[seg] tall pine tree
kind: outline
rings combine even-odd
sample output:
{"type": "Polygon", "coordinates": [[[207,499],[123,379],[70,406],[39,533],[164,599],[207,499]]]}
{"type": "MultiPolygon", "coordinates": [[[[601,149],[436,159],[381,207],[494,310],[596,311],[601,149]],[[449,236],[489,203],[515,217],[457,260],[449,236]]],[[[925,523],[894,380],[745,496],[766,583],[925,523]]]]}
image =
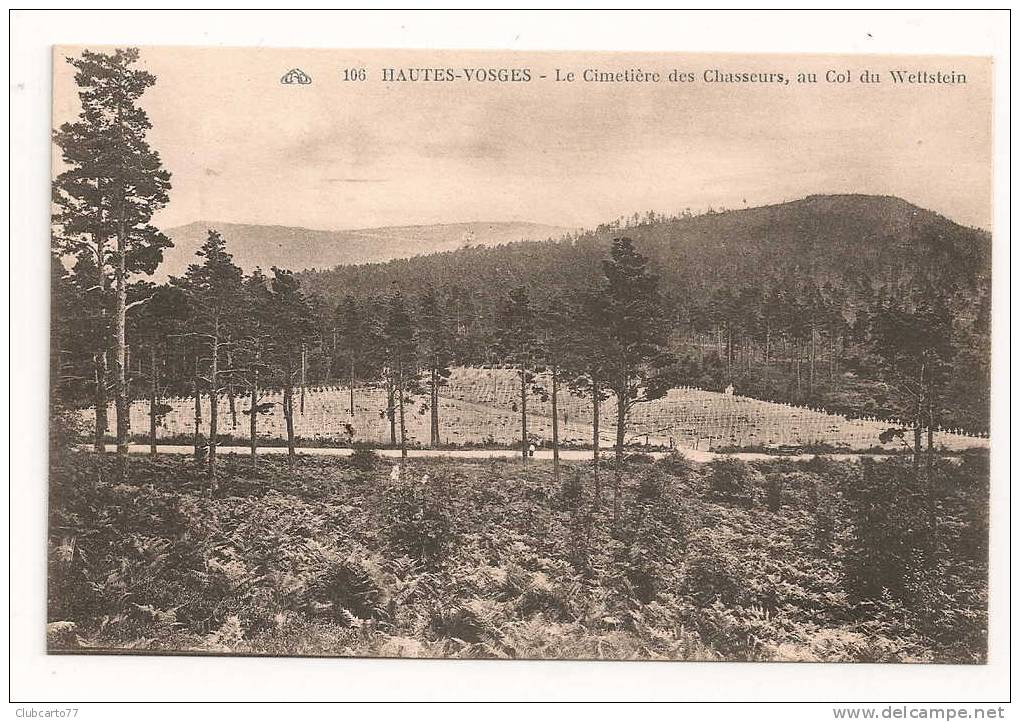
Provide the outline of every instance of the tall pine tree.
{"type": "Polygon", "coordinates": [[[443,301],[433,287],[429,287],[420,297],[417,324],[417,333],[419,352],[429,392],[430,430],[430,446],[436,448],[440,443],[440,432],[439,391],[451,374],[455,336],[453,325],[443,306],[443,301]]]}
{"type": "Polygon", "coordinates": [[[237,335],[241,308],[243,274],[226,248],[226,242],[216,230],[209,230],[207,240],[196,253],[202,262],[190,265],[184,276],[174,280],[174,285],[182,290],[187,299],[189,321],[187,334],[199,340],[195,346],[197,353],[206,355],[196,359],[196,405],[200,403],[199,396],[201,382],[205,382],[210,400],[208,463],[210,474],[215,474],[217,444],[218,440],[219,401],[222,379],[220,371],[228,348],[233,344],[237,335]],[[202,368],[208,371],[206,377],[199,376],[202,368]]]}
{"type": "Polygon", "coordinates": [[[527,289],[524,285],[514,288],[503,302],[498,314],[499,318],[497,344],[503,361],[517,366],[519,381],[521,425],[521,442],[522,460],[527,463],[529,447],[527,416],[527,404],[530,387],[534,380],[532,371],[535,360],[536,345],[535,312],[527,289]]]}
{"type": "MultiPolygon", "coordinates": [[[[83,51],[80,57],[67,59],[74,69],[82,109],[77,121],[63,124],[54,134],[54,142],[60,147],[65,168],[53,182],[54,222],[60,227],[59,251],[79,256],[87,253],[95,258],[96,281],[102,291],[113,285],[113,323],[118,454],[124,461],[128,450],[129,410],[126,325],[128,285],[132,274],[151,274],[161,260],[163,250],[171,245],[170,240],[149,223],[153,214],[167,204],[171,175],[163,168],[159,154],[150,148],[145,137],[152,124],[138,102],[143,93],[157,81],[154,75],[133,66],[139,59],[138,49],[128,48],[109,53],[83,51]]],[[[97,361],[97,377],[105,376],[104,359],[97,361]]],[[[96,386],[105,385],[105,378],[99,378],[96,386]]]]}
{"type": "Polygon", "coordinates": [[[239,381],[246,390],[250,405],[241,412],[248,416],[251,464],[253,472],[258,469],[258,416],[271,412],[272,404],[262,401],[264,387],[269,381],[269,354],[273,332],[273,320],[271,314],[271,304],[272,298],[269,279],[257,267],[242,283],[242,301],[246,310],[240,319],[237,342],[233,356],[237,365],[231,377],[239,381]]]}
{"type": "Polygon", "coordinates": [[[273,267],[267,311],[270,326],[269,355],[273,368],[283,388],[283,410],[286,426],[289,464],[292,468],[295,462],[294,385],[299,376],[301,367],[302,347],[315,337],[315,322],[312,310],[307,302],[298,282],[292,272],[273,267]]]}
{"type": "Polygon", "coordinates": [[[416,365],[413,329],[411,316],[404,298],[399,292],[392,296],[389,302],[384,328],[384,334],[388,351],[389,367],[388,376],[391,380],[391,386],[395,391],[395,400],[396,408],[392,409],[394,402],[390,402],[391,421],[395,410],[399,421],[399,442],[401,453],[401,468],[405,465],[407,454],[405,404],[408,391],[408,379],[416,375],[416,365]]]}
{"type": "Polygon", "coordinates": [[[671,361],[666,346],[668,327],[664,316],[658,291],[657,278],[649,272],[647,258],[637,252],[630,238],[614,238],[610,257],[603,265],[606,281],[604,289],[605,320],[608,339],[607,376],[617,397],[614,492],[614,523],[619,521],[621,509],[621,484],[624,448],[629,413],[635,404],[663,397],[671,384],[662,371],[670,366],[671,361]]]}

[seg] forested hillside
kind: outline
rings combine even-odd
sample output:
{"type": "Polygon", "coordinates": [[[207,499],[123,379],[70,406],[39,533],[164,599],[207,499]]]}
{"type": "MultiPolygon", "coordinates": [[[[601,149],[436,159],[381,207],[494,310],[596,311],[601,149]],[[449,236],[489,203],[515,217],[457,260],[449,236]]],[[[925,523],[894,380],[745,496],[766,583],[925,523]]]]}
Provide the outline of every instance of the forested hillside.
{"type": "Polygon", "coordinates": [[[234,244],[235,261],[244,270],[249,271],[258,266],[267,269],[274,265],[293,269],[326,268],[336,265],[387,261],[391,259],[458,249],[466,245],[493,245],[524,240],[538,240],[561,237],[569,228],[522,222],[477,222],[383,227],[348,230],[320,230],[289,226],[225,223],[217,221],[199,221],[165,231],[175,246],[166,249],[159,274],[169,276],[183,274],[206,238],[208,229],[217,229],[227,238],[244,239],[244,243],[234,244]]]}
{"type": "Polygon", "coordinates": [[[603,280],[603,261],[614,237],[628,235],[658,276],[677,351],[685,360],[686,382],[720,390],[732,383],[739,394],[817,405],[837,411],[863,415],[903,415],[869,336],[877,312],[895,305],[915,313],[919,297],[939,298],[948,321],[943,335],[952,337],[953,353],[972,372],[947,379],[945,424],[975,430],[987,429],[991,237],[986,231],[962,227],[943,217],[893,197],[844,195],[811,197],[779,205],[679,216],[638,215],[555,241],[472,248],[380,263],[300,273],[303,289],[333,305],[346,296],[364,298],[428,288],[442,289],[462,336],[462,361],[471,362],[472,349],[483,349],[496,330],[496,307],[514,288],[524,285],[539,299],[598,286],[603,280]]]}
{"type": "Polygon", "coordinates": [[[666,217],[650,213],[605,224],[592,231],[567,236],[557,241],[512,243],[489,248],[476,247],[377,264],[338,267],[301,274],[306,289],[326,297],[383,292],[395,283],[405,288],[414,281],[439,286],[456,283],[483,296],[498,293],[525,281],[538,287],[583,287],[601,274],[601,263],[613,237],[625,229],[639,250],[657,263],[665,288],[677,300],[694,291],[715,291],[718,287],[782,281],[825,280],[854,288],[891,289],[913,282],[922,266],[949,261],[952,274],[986,284],[990,270],[991,238],[986,231],[962,227],[941,216],[892,197],[845,195],[841,196],[813,196],[794,202],[748,209],[666,217]]]}

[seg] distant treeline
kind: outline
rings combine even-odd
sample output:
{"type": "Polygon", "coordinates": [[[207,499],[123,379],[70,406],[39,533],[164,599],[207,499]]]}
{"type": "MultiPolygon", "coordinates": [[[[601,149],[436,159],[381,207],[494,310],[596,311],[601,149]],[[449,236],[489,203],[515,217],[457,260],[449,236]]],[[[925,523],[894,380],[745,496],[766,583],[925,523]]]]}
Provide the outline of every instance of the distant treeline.
{"type": "Polygon", "coordinates": [[[968,371],[947,378],[939,414],[945,425],[981,432],[988,430],[989,402],[990,235],[986,232],[963,227],[895,197],[853,196],[817,196],[769,207],[668,216],[637,214],[558,241],[477,247],[390,262],[299,273],[303,289],[331,307],[345,298],[368,300],[399,290],[411,294],[429,288],[440,294],[458,330],[456,357],[463,364],[491,363],[490,341],[497,332],[497,306],[515,287],[526,286],[535,298],[547,300],[597,286],[602,280],[602,262],[614,237],[626,232],[658,278],[664,316],[671,326],[673,350],[684,362],[684,383],[719,391],[732,384],[739,393],[768,400],[809,404],[851,416],[906,417],[902,390],[894,388],[873,349],[876,318],[893,308],[916,309],[920,299],[944,306],[952,323],[944,331],[952,348],[952,361],[968,371]]]}

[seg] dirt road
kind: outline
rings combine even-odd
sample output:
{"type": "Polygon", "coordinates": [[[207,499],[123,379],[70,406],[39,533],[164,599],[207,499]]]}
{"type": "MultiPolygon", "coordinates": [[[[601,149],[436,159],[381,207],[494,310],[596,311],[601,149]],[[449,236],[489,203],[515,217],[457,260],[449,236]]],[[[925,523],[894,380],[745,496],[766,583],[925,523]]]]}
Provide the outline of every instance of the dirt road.
{"type": "MultiPolygon", "coordinates": [[[[496,458],[520,458],[520,451],[505,449],[408,449],[408,458],[424,458],[439,457],[477,459],[496,458]]],[[[713,452],[682,449],[681,453],[693,462],[705,463],[724,456],[749,461],[757,461],[781,459],[806,460],[814,458],[815,454],[780,455],[757,453],[744,453],[722,454],[713,452]]],[[[315,447],[297,448],[297,453],[303,455],[347,457],[353,452],[350,448],[315,447]]],[[[566,461],[586,461],[594,458],[591,450],[564,449],[560,451],[560,459],[566,461]]],[[[193,447],[184,445],[157,445],[157,453],[166,454],[189,455],[193,453],[193,447]]],[[[220,455],[249,455],[249,447],[235,446],[219,446],[216,451],[220,455]]],[[[848,453],[825,455],[828,459],[853,460],[866,456],[870,458],[884,458],[876,455],[848,453]]],[[[268,446],[258,448],[259,455],[278,455],[287,453],[287,447],[268,446]]],[[[383,458],[400,459],[400,449],[379,449],[374,452],[383,458]]],[[[149,445],[133,444],[128,447],[131,454],[148,454],[150,449],[149,445]]],[[[534,459],[552,461],[552,451],[544,449],[535,451],[534,459]]],[[[669,452],[654,451],[646,453],[653,458],[665,457],[669,452]]],[[[612,459],[613,449],[604,449],[601,455],[603,459],[612,459]]],[[[116,452],[116,444],[107,444],[107,451],[116,452]]]]}

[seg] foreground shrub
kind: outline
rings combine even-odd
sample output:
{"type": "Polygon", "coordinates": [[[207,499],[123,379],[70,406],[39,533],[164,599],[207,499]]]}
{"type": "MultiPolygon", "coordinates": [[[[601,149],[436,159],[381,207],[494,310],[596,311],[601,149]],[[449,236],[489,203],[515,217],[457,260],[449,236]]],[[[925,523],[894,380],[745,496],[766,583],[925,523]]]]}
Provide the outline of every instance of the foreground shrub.
{"type": "Polygon", "coordinates": [[[771,473],[766,476],[766,502],[769,510],[777,514],[780,510],[782,505],[782,500],[783,478],[781,474],[771,473]]]}
{"type": "Polygon", "coordinates": [[[748,506],[752,505],[764,481],[762,474],[748,463],[732,457],[724,457],[711,461],[708,466],[708,480],[710,497],[716,500],[748,506]]]}
{"type": "Polygon", "coordinates": [[[758,471],[781,475],[782,514],[705,496],[712,467],[696,466],[686,480],[682,460],[632,467],[624,473],[622,514],[616,525],[594,499],[590,467],[564,463],[559,490],[548,466],[507,460],[408,462],[400,479],[384,481],[390,470],[337,473],[337,459],[303,458],[292,471],[283,460],[267,459],[256,475],[244,459],[221,460],[221,494],[209,497],[205,472],[189,459],[132,457],[126,484],[113,472],[115,461],[84,453],[51,479],[50,585],[54,646],[275,654],[652,659],[793,659],[817,661],[926,661],[980,663],[986,650],[987,560],[975,543],[987,511],[987,482],[976,478],[981,460],[936,464],[939,522],[933,560],[914,532],[926,529],[924,496],[915,496],[911,465],[898,462],[863,473],[860,464],[834,461],[811,473],[801,461],[736,467],[737,493],[768,501],[776,492],[758,471]],[[886,581],[874,596],[854,592],[844,557],[854,559],[860,577],[879,577],[884,568],[901,588],[894,595],[886,581]],[[899,536],[911,541],[899,570],[879,553],[895,552],[899,536]]]}
{"type": "Polygon", "coordinates": [[[697,475],[697,469],[696,465],[679,451],[675,450],[655,462],[655,466],[663,472],[684,481],[690,480],[697,475]]]}
{"type": "Polygon", "coordinates": [[[343,624],[356,624],[359,620],[384,619],[390,616],[389,602],[383,570],[361,553],[331,553],[323,560],[323,564],[309,584],[305,607],[314,616],[324,616],[343,624]]]}
{"type": "Polygon", "coordinates": [[[717,604],[733,607],[751,603],[740,570],[740,560],[722,545],[716,542],[712,534],[702,531],[692,536],[679,579],[679,589],[684,596],[692,601],[696,607],[702,608],[717,604]]]}
{"type": "Polygon", "coordinates": [[[627,453],[623,458],[623,468],[642,466],[646,466],[655,463],[655,460],[653,456],[647,453],[641,452],[627,453]]]}
{"type": "Polygon", "coordinates": [[[563,479],[560,490],[559,501],[561,510],[572,511],[580,509],[584,502],[586,494],[586,485],[593,484],[587,478],[586,472],[580,468],[569,467],[563,471],[563,479]]]}
{"type": "Polygon", "coordinates": [[[380,460],[374,449],[370,444],[363,442],[355,442],[353,445],[353,451],[347,460],[348,466],[354,470],[367,472],[375,470],[378,466],[380,460]]]}
{"type": "Polygon", "coordinates": [[[638,483],[636,498],[627,508],[617,534],[620,546],[617,556],[617,564],[631,594],[643,603],[651,602],[656,595],[668,587],[676,576],[685,552],[686,539],[691,520],[681,502],[681,498],[671,478],[663,475],[659,469],[653,467],[643,472],[638,483]]]}
{"type": "Polygon", "coordinates": [[[781,487],[781,504],[788,505],[805,509],[810,512],[814,512],[819,504],[821,487],[826,485],[822,478],[806,471],[796,470],[789,472],[777,472],[780,476],[779,482],[781,487]]]}
{"type": "Polygon", "coordinates": [[[484,644],[491,650],[489,656],[506,656],[498,653],[500,637],[499,621],[502,615],[502,606],[494,600],[476,597],[463,600],[455,600],[446,603],[440,602],[432,608],[429,620],[429,632],[439,638],[452,638],[475,644],[484,644]]]}
{"type": "Polygon", "coordinates": [[[846,589],[855,599],[878,599],[887,590],[896,599],[905,599],[907,577],[913,568],[929,564],[931,550],[923,490],[917,488],[914,470],[910,463],[897,459],[879,462],[864,458],[855,474],[844,478],[841,489],[850,522],[850,540],[845,549],[844,564],[846,589]]]}
{"type": "Polygon", "coordinates": [[[448,552],[453,540],[453,521],[449,504],[440,492],[446,484],[433,480],[415,483],[407,481],[398,483],[387,488],[383,496],[383,532],[390,547],[398,555],[406,555],[431,568],[441,565],[448,552]]]}

